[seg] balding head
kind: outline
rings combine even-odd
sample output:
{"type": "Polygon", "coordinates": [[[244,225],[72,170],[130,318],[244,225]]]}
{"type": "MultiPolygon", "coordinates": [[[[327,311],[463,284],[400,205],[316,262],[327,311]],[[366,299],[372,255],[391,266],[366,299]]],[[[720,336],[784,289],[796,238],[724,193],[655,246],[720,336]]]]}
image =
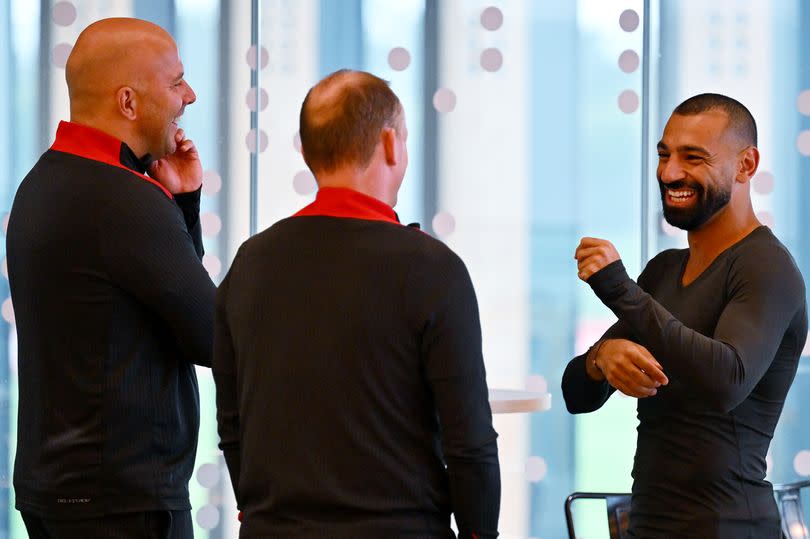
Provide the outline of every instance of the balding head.
{"type": "Polygon", "coordinates": [[[350,166],[362,169],[368,165],[380,140],[381,132],[386,128],[400,129],[402,110],[399,100],[385,81],[369,73],[356,71],[342,70],[328,76],[311,89],[304,100],[300,114],[300,135],[303,155],[307,164],[313,172],[331,172],[340,167],[350,166]]]}
{"type": "Polygon", "coordinates": [[[174,149],[153,139],[162,136],[154,131],[160,127],[155,123],[171,124],[182,111],[185,105],[194,101],[195,96],[183,79],[183,69],[174,40],[164,29],[147,21],[129,18],[111,18],[94,22],[80,34],[66,64],[66,77],[70,99],[71,120],[80,123],[101,129],[125,141],[139,154],[150,153],[157,158],[174,149]],[[174,87],[173,94],[182,93],[177,100],[166,92],[174,87]]]}

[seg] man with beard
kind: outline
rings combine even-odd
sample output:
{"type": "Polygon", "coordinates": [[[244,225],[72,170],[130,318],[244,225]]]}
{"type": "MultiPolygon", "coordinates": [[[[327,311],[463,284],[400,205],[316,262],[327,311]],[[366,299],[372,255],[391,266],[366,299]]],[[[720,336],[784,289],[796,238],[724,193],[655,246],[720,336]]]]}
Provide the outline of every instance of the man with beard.
{"type": "Polygon", "coordinates": [[[577,248],[578,276],[589,284],[599,298],[619,319],[588,352],[569,361],[561,384],[569,413],[584,413],[599,409],[615,390],[638,399],[638,440],[633,472],[634,483],[630,519],[630,536],[648,538],[781,538],[779,517],[770,482],[765,481],[767,452],[808,332],[804,282],[791,256],[771,231],[756,220],[750,197],[750,182],[759,164],[754,118],[744,106],[729,97],[706,93],[687,100],[675,109],[658,144],[659,162],[657,172],[665,217],[670,223],[688,231],[689,249],[664,251],[648,263],[636,283],[629,278],[614,247],[608,241],[585,237],[577,248]]]}
{"type": "Polygon", "coordinates": [[[7,236],[8,270],[19,344],[19,421],[14,480],[16,503],[31,539],[101,539],[150,538],[189,539],[193,536],[188,487],[195,460],[199,419],[199,399],[195,365],[211,365],[214,286],[201,263],[203,252],[199,215],[202,169],[196,148],[176,122],[196,96],[186,82],[175,42],[167,32],[152,23],[134,19],[105,19],[92,24],[80,34],[66,64],[71,122],[60,122],[54,141],[19,186],[11,211],[7,236]]]}

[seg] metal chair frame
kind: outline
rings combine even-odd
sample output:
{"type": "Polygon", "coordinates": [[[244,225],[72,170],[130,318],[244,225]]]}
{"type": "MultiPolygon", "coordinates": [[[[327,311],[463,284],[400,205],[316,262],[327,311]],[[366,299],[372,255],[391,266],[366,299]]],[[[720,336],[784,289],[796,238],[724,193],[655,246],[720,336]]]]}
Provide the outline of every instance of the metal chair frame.
{"type": "Polygon", "coordinates": [[[629,523],[629,517],[631,494],[625,493],[574,492],[566,498],[564,506],[569,539],[577,539],[574,528],[573,517],[571,509],[574,502],[580,499],[597,499],[606,501],[607,517],[611,539],[625,539],[627,530],[629,523]]]}
{"type": "Polygon", "coordinates": [[[784,537],[788,539],[810,539],[810,534],[804,518],[804,513],[801,501],[801,489],[810,486],[810,480],[804,480],[789,483],[773,485],[774,493],[776,500],[781,521],[781,526],[784,537]]]}

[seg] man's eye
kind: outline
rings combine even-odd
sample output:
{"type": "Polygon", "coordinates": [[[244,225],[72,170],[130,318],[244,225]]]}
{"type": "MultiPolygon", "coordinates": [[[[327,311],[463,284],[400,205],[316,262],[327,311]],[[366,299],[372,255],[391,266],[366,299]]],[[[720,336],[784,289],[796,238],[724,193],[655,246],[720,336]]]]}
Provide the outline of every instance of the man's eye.
{"type": "Polygon", "coordinates": [[[665,159],[669,157],[669,154],[665,153],[658,152],[658,158],[661,159],[665,159]]]}
{"type": "Polygon", "coordinates": [[[689,154],[691,155],[689,155],[686,156],[686,160],[696,162],[696,161],[700,161],[703,159],[702,156],[689,154]]]}

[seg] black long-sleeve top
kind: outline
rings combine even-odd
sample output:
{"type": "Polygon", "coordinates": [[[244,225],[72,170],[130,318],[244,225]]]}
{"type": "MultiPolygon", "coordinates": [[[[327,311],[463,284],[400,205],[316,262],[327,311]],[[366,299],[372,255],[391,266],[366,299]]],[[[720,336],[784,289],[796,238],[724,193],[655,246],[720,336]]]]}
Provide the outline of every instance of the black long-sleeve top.
{"type": "MultiPolygon", "coordinates": [[[[638,400],[638,441],[634,465],[631,528],[637,537],[654,538],[691,537],[727,539],[780,537],[778,516],[771,485],[765,480],[767,452],[807,336],[807,316],[804,281],[789,252],[766,227],[760,227],[721,254],[695,281],[684,287],[681,282],[689,250],[668,250],[649,262],[636,284],[628,277],[620,260],[593,275],[588,281],[596,294],[616,315],[619,320],[602,338],[625,338],[645,346],[663,367],[670,384],[659,388],[656,396],[638,400]]],[[[570,361],[561,385],[569,412],[580,413],[598,410],[614,390],[607,382],[592,381],[585,372],[585,354],[570,361]]]]}
{"type": "Polygon", "coordinates": [[[390,206],[352,190],[323,188],[311,206],[244,242],[218,292],[213,371],[217,389],[218,424],[221,442],[243,518],[242,537],[334,538],[452,538],[449,521],[452,510],[462,538],[496,537],[501,486],[495,432],[492,427],[481,347],[481,335],[475,294],[465,265],[449,248],[420,231],[399,224],[390,206]]]}
{"type": "Polygon", "coordinates": [[[62,121],[55,140],[20,185],[11,210],[7,236],[8,270],[18,338],[19,398],[18,440],[14,476],[17,509],[48,517],[83,518],[105,514],[163,509],[189,509],[187,484],[193,470],[199,422],[199,398],[194,364],[210,365],[213,333],[214,286],[201,263],[202,247],[199,218],[199,191],[174,197],[159,184],[143,174],[144,166],[124,143],[97,130],[62,121]]]}

